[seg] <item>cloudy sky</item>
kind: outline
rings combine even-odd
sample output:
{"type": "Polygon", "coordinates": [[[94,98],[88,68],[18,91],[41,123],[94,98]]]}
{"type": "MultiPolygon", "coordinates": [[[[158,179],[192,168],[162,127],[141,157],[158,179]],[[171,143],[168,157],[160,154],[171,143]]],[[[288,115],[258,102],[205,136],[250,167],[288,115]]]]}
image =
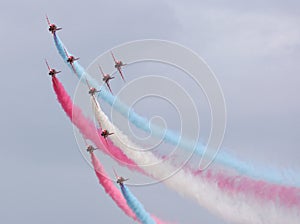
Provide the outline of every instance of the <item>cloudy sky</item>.
{"type": "MultiPolygon", "coordinates": [[[[1,177],[0,192],[0,223],[7,223],[108,223],[133,223],[113,203],[98,184],[92,169],[86,164],[79,151],[73,133],[71,124],[56,101],[44,62],[45,57],[49,60],[50,64],[63,71],[61,79],[69,92],[73,94],[77,81],[60,59],[47,28],[45,17],[46,12],[51,20],[63,28],[60,36],[76,56],[80,56],[82,65],[86,66],[101,53],[119,44],[129,41],[146,38],[154,38],[175,41],[195,51],[206,61],[216,75],[222,87],[226,101],[228,121],[223,147],[229,149],[244,158],[253,159],[262,163],[267,162],[280,167],[286,166],[299,170],[300,141],[297,135],[300,130],[299,112],[300,53],[300,3],[296,1],[253,1],[247,3],[239,1],[173,1],[169,0],[137,1],[84,1],[77,3],[70,1],[8,1],[0,3],[2,33],[0,37],[2,73],[2,78],[0,91],[2,99],[1,125],[2,147],[0,159],[0,173],[1,177]]],[[[225,222],[213,215],[193,201],[184,198],[160,184],[143,188],[134,187],[132,190],[148,210],[162,218],[180,223],[209,223],[220,224],[225,222]]]]}

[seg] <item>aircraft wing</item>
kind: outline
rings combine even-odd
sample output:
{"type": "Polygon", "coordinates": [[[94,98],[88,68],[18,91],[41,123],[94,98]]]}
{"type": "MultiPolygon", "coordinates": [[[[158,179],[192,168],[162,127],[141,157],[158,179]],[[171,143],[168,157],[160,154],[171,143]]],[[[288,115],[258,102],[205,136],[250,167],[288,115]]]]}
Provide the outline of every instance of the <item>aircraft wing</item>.
{"type": "Polygon", "coordinates": [[[45,62],[47,66],[49,71],[51,70],[51,69],[46,59],[45,58],[45,62]]]}
{"type": "Polygon", "coordinates": [[[49,26],[50,26],[50,22],[48,16],[46,14],[46,19],[49,26]]]}
{"type": "Polygon", "coordinates": [[[115,63],[117,63],[117,61],[114,56],[113,52],[111,50],[111,54],[115,63]]]}
{"type": "Polygon", "coordinates": [[[64,47],[64,51],[68,59],[69,56],[65,48],[64,47]]]}
{"type": "Polygon", "coordinates": [[[111,93],[112,93],[112,92],[109,82],[106,82],[107,86],[109,89],[111,93]]]}
{"type": "Polygon", "coordinates": [[[73,70],[73,71],[77,76],[77,73],[72,63],[71,66],[73,70]]]}
{"type": "Polygon", "coordinates": [[[120,67],[119,69],[118,67],[118,70],[124,82],[125,82],[125,80],[123,74],[120,67]]]}

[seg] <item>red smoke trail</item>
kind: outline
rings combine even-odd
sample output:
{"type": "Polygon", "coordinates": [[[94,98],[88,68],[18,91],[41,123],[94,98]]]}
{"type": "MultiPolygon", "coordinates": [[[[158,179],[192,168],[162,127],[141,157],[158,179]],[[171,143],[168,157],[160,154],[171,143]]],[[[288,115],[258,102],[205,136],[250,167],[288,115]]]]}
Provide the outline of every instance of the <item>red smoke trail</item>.
{"type": "Polygon", "coordinates": [[[193,174],[212,182],[213,182],[223,191],[232,195],[239,194],[243,194],[248,196],[252,196],[262,201],[267,202],[271,202],[275,204],[283,206],[287,208],[295,208],[300,209],[300,189],[296,187],[287,186],[271,183],[264,181],[258,180],[254,180],[248,177],[244,176],[230,176],[225,174],[221,172],[214,172],[211,170],[200,172],[193,174]]]}
{"type": "Polygon", "coordinates": [[[98,148],[102,150],[109,155],[114,157],[121,165],[125,165],[129,168],[141,171],[141,169],[119,149],[115,147],[107,147],[105,141],[102,137],[98,135],[98,131],[92,121],[85,117],[80,108],[74,105],[70,97],[66,91],[63,86],[55,76],[53,76],[52,81],[54,90],[57,96],[57,98],[61,105],[63,109],[72,122],[80,131],[86,139],[90,139],[98,148]]]}

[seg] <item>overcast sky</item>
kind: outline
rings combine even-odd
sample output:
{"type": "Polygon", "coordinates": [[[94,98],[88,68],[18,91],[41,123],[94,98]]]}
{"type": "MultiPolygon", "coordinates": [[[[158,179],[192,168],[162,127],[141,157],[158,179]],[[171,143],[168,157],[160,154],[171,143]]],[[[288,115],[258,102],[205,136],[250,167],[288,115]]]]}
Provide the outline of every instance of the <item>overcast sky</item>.
{"type": "MultiPolygon", "coordinates": [[[[63,28],[59,35],[68,47],[76,56],[80,56],[81,64],[86,66],[101,53],[121,43],[144,38],[155,38],[175,41],[197,52],[208,64],[215,73],[221,84],[226,101],[228,116],[227,128],[223,146],[246,159],[254,159],[262,163],[267,162],[277,166],[288,166],[299,170],[300,142],[298,135],[300,128],[299,84],[300,80],[300,3],[296,1],[206,1],[176,1],[166,0],[140,1],[136,0],[124,1],[51,1],[6,1],[1,3],[0,12],[1,33],[0,38],[2,80],[1,81],[1,125],[2,147],[0,159],[0,223],[7,223],[132,223],[103,191],[90,167],[85,162],[78,149],[70,122],[56,101],[44,61],[45,56],[51,65],[64,71],[60,79],[72,95],[78,82],[63,63],[56,50],[45,20],[46,12],[52,21],[63,28]]],[[[205,210],[192,200],[184,198],[160,184],[142,188],[132,188],[133,192],[145,206],[147,210],[166,220],[189,223],[221,224],[225,222],[205,210]]]]}

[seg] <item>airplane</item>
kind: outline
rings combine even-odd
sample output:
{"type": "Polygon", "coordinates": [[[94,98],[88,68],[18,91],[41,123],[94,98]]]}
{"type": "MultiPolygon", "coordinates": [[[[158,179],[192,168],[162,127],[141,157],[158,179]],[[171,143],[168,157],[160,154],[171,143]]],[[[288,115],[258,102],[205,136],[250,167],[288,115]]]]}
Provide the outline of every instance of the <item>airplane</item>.
{"type": "Polygon", "coordinates": [[[51,76],[55,76],[57,74],[61,72],[62,71],[57,71],[53,68],[50,68],[50,67],[46,59],[45,58],[45,62],[48,68],[49,72],[48,74],[51,76]]]}
{"type": "Polygon", "coordinates": [[[55,34],[55,32],[62,29],[63,28],[58,28],[55,24],[51,24],[47,15],[46,14],[46,19],[49,26],[49,31],[53,34],[55,34]]]}
{"type": "Polygon", "coordinates": [[[66,50],[67,49],[64,49],[64,51],[67,57],[67,62],[71,64],[69,65],[71,65],[74,72],[75,74],[76,72],[76,71],[73,65],[74,61],[79,60],[79,58],[75,58],[74,56],[70,55],[69,56],[66,50]]]}
{"type": "Polygon", "coordinates": [[[89,94],[93,96],[94,94],[101,91],[102,90],[96,90],[96,88],[92,87],[89,89],[89,94]]]}
{"type": "Polygon", "coordinates": [[[69,56],[66,50],[67,49],[64,49],[64,51],[67,57],[67,62],[71,64],[72,66],[74,62],[75,61],[80,59],[78,58],[73,57],[75,56],[70,55],[69,56]]]}
{"type": "Polygon", "coordinates": [[[102,129],[101,136],[102,136],[106,139],[108,136],[113,134],[115,133],[110,133],[108,130],[104,129],[103,131],[102,129]]]}
{"type": "Polygon", "coordinates": [[[123,186],[123,182],[127,181],[128,180],[130,179],[128,178],[126,179],[121,176],[118,176],[115,170],[116,169],[113,169],[115,177],[116,177],[117,181],[116,180],[117,184],[120,184],[120,186],[123,186]]]}
{"type": "Polygon", "coordinates": [[[88,145],[86,149],[88,153],[89,152],[92,153],[93,151],[97,149],[98,148],[93,147],[92,145],[88,145]]]}
{"type": "Polygon", "coordinates": [[[85,78],[86,83],[89,89],[89,92],[88,93],[92,96],[94,96],[95,93],[101,92],[101,90],[97,90],[96,88],[92,87],[91,86],[88,80],[85,78]]]}
{"type": "Polygon", "coordinates": [[[103,78],[102,80],[105,82],[111,93],[112,93],[112,92],[109,82],[110,80],[116,78],[109,75],[110,74],[105,74],[102,69],[100,65],[99,68],[102,74],[103,78]]]}
{"type": "Polygon", "coordinates": [[[121,61],[116,60],[115,56],[114,55],[112,51],[111,54],[115,63],[114,67],[117,69],[121,76],[124,82],[125,82],[125,80],[123,74],[121,70],[121,67],[125,66],[127,64],[125,64],[121,61]]]}

